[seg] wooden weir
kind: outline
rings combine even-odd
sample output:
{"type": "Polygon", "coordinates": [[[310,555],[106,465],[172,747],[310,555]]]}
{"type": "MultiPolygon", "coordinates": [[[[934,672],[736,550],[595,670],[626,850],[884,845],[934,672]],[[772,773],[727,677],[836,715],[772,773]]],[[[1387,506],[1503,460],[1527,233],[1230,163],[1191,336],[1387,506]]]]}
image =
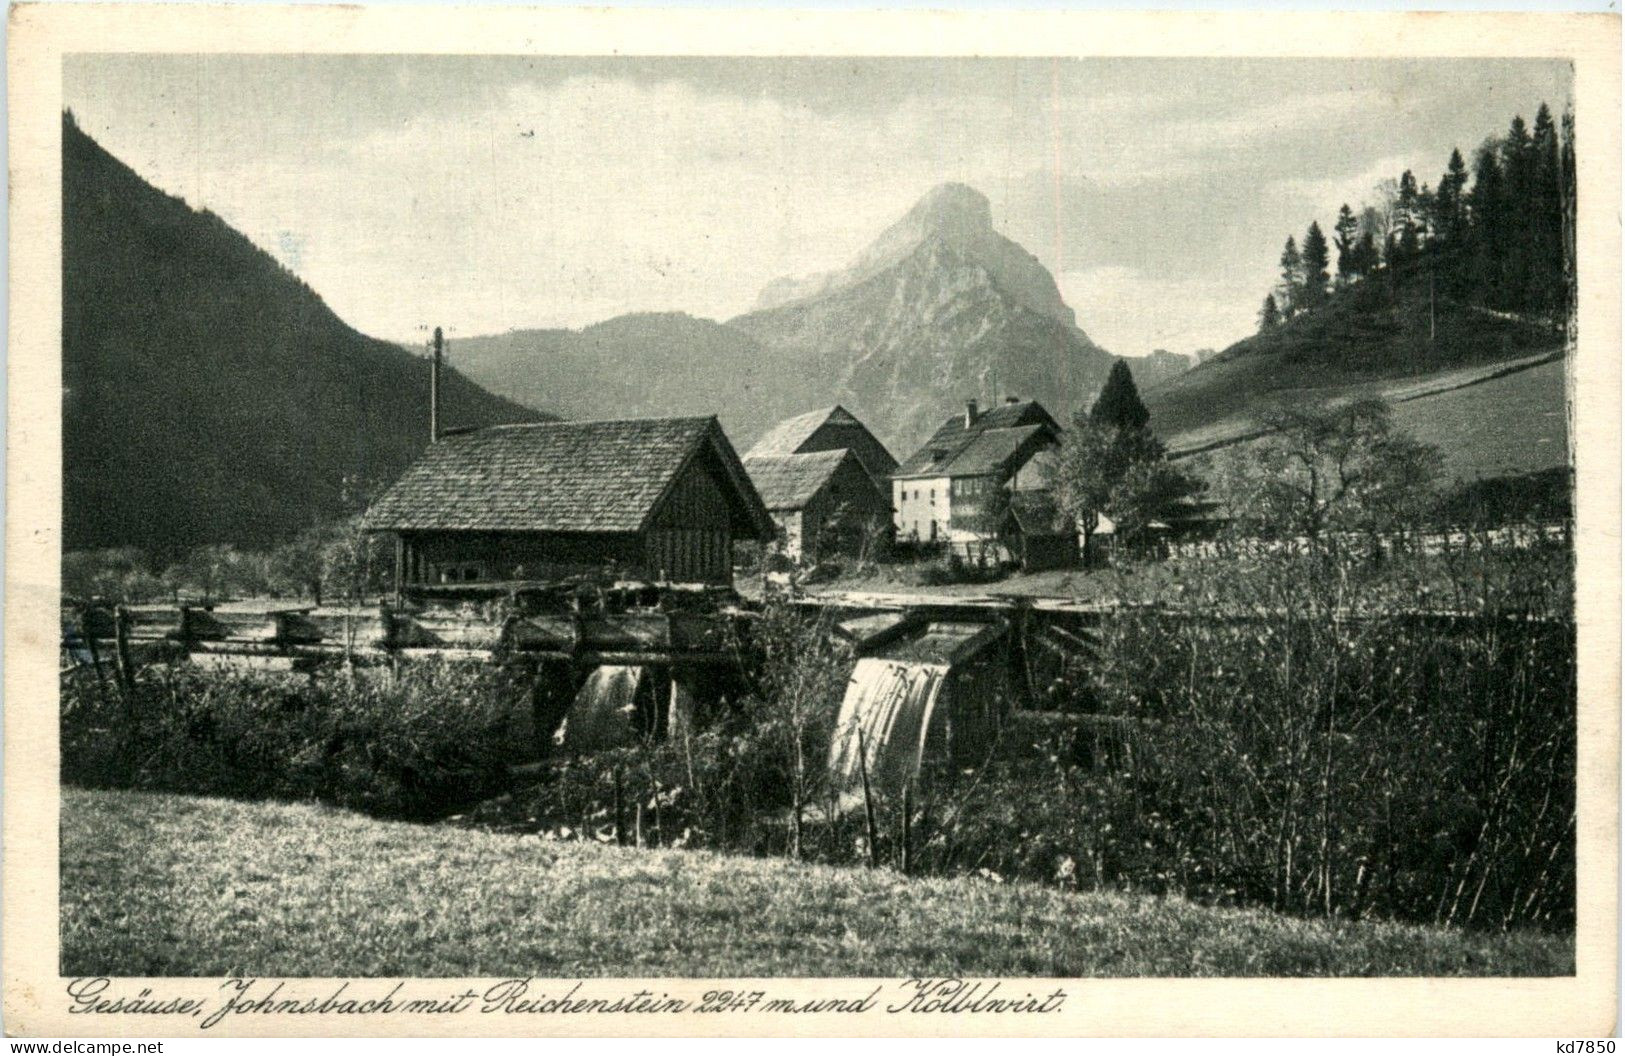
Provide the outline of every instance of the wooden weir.
{"type": "Polygon", "coordinates": [[[730,592],[633,584],[583,592],[548,586],[490,587],[482,591],[422,592],[399,606],[347,607],[205,604],[116,606],[86,605],[64,628],[64,646],[103,656],[148,657],[164,652],[201,656],[287,659],[302,667],[328,659],[367,665],[417,657],[499,662],[511,659],[558,660],[581,664],[727,665],[736,663],[734,631],[743,614],[730,592]]]}

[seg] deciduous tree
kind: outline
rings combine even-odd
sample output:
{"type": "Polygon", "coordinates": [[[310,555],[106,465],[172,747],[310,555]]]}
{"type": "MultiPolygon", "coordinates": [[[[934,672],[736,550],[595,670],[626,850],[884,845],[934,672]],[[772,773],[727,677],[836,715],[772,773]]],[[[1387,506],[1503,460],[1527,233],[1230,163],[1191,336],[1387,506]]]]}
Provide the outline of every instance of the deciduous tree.
{"type": "Polygon", "coordinates": [[[1305,538],[1313,542],[1332,530],[1379,534],[1414,522],[1433,500],[1440,453],[1394,427],[1389,406],[1381,399],[1369,398],[1332,406],[1320,405],[1281,406],[1266,415],[1267,435],[1256,442],[1234,448],[1218,463],[1217,488],[1235,524],[1250,534],[1268,538],[1305,538]]]}

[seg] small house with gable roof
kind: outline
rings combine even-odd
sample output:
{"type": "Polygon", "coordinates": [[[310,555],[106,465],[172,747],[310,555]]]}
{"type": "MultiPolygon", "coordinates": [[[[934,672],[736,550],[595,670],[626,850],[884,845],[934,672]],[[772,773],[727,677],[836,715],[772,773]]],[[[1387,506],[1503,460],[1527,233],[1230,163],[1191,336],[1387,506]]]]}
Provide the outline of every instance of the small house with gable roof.
{"type": "Polygon", "coordinates": [[[751,454],[743,463],[778,528],[780,544],[787,557],[811,562],[833,553],[860,554],[865,544],[890,529],[891,508],[883,490],[875,484],[853,449],[844,448],[797,454],[751,454]]]}
{"type": "Polygon", "coordinates": [[[364,527],[396,535],[396,586],[485,581],[534,581],[592,572],[658,581],[726,584],[732,581],[732,553],[735,540],[771,540],[776,526],[715,416],[506,425],[442,435],[366,513],[364,527]]]}

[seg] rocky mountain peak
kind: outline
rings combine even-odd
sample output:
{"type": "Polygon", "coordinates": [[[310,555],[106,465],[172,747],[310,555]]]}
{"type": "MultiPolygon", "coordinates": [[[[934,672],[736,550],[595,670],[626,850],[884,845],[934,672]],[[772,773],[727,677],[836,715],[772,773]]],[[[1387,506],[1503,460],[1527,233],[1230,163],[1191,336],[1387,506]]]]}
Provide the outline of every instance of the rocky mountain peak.
{"type": "Polygon", "coordinates": [[[986,196],[968,185],[950,182],[936,186],[918,201],[900,221],[881,238],[882,243],[894,231],[905,231],[914,236],[916,242],[933,233],[955,244],[970,244],[993,233],[991,206],[986,196]]]}
{"type": "Polygon", "coordinates": [[[814,300],[858,285],[899,264],[929,246],[947,246],[967,264],[981,269],[992,283],[1017,302],[1068,327],[1075,326],[1074,312],[1063,301],[1053,278],[1038,259],[993,228],[991,205],[985,194],[963,183],[947,182],[932,188],[845,268],[802,278],[782,278],[771,283],[760,292],[755,308],[756,312],[814,300]]]}

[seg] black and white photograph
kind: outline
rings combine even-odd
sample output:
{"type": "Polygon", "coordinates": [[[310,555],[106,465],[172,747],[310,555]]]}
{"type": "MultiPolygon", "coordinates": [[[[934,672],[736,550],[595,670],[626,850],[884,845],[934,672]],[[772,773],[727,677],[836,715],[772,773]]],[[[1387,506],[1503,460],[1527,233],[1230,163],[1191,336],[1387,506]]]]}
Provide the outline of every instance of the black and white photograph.
{"type": "MultiPolygon", "coordinates": [[[[65,48],[38,144],[59,167],[54,351],[39,408],[61,468],[36,647],[55,641],[55,697],[29,702],[49,731],[55,917],[50,1012],[177,1012],[182,1032],[291,1030],[268,1015],[373,1004],[400,1017],[487,1012],[528,1033],[557,1010],[694,1020],[694,1012],[790,1018],[951,1010],[1034,1019],[1076,1011],[1092,979],[1464,978],[1574,981],[1586,939],[1581,840],[1617,840],[1617,803],[1591,815],[1581,793],[1583,714],[1618,722],[1618,653],[1596,656],[1612,698],[1583,701],[1577,467],[1579,348],[1617,331],[1618,314],[1588,315],[1583,257],[1576,220],[1620,205],[1587,195],[1588,151],[1618,150],[1618,17],[1576,23],[1614,44],[1613,88],[1587,111],[1572,55],[1131,56],[548,53],[544,35],[506,52],[65,48]],[[805,991],[723,982],[825,980],[805,991]]],[[[1592,588],[1617,631],[1618,568],[1592,588]]]]}

